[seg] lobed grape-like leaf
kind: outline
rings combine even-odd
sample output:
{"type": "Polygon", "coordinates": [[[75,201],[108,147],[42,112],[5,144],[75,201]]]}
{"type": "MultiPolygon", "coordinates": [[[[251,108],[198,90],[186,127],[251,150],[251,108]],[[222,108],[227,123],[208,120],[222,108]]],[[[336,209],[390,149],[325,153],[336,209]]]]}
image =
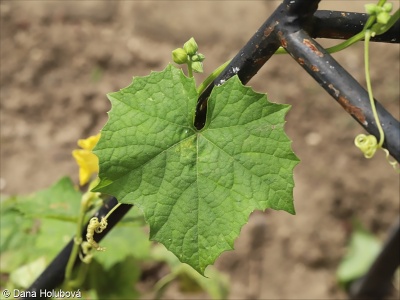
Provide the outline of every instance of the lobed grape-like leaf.
{"type": "Polygon", "coordinates": [[[120,202],[134,204],[140,208],[150,226],[150,238],[163,244],[182,261],[190,265],[203,275],[207,266],[213,263],[222,252],[233,248],[233,243],[252,211],[270,208],[294,213],[293,198],[293,168],[299,162],[291,149],[291,143],[284,132],[284,117],[290,106],[270,103],[265,95],[254,92],[251,88],[242,85],[239,79],[235,76],[222,85],[214,88],[208,100],[206,127],[199,131],[193,125],[197,96],[194,79],[186,77],[182,71],[170,65],[164,71],[152,73],[145,77],[136,77],[128,87],[108,95],[112,105],[108,121],[101,133],[101,138],[94,151],[99,158],[100,168],[100,183],[94,190],[115,196],[120,202]]]}

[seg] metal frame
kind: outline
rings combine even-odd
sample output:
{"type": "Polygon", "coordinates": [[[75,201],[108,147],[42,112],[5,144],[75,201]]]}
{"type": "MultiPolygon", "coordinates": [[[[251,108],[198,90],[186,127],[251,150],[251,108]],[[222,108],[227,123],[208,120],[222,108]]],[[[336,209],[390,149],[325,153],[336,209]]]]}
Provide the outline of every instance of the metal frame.
{"type": "MultiPolygon", "coordinates": [[[[368,132],[379,138],[378,130],[370,106],[367,93],[357,81],[328,53],[312,37],[319,37],[337,39],[347,39],[361,31],[368,17],[366,14],[335,11],[316,11],[320,0],[285,0],[281,4],[237,54],[226,68],[214,82],[210,84],[199,98],[196,110],[195,127],[200,128],[204,127],[207,102],[208,98],[214,86],[221,84],[231,77],[237,74],[243,84],[247,83],[269,59],[279,47],[283,46],[292,57],[299,64],[368,132]]],[[[379,299],[387,295],[391,279],[400,262],[398,253],[400,236],[400,224],[398,220],[383,250],[365,277],[351,286],[349,293],[352,298],[366,298],[379,299]]],[[[71,252],[73,240],[66,246],[27,291],[35,291],[55,288],[63,282],[66,265],[71,252]]],[[[400,123],[375,99],[379,117],[385,134],[385,141],[384,146],[396,160],[400,162],[400,123]]],[[[100,241],[120,220],[129,210],[133,206],[124,204],[115,210],[108,222],[108,227],[103,233],[94,235],[95,241],[100,241]]],[[[371,41],[391,43],[399,43],[400,22],[398,22],[385,34],[374,37],[371,41]]],[[[96,218],[104,216],[119,202],[113,197],[95,214],[96,218]]],[[[82,238],[85,239],[86,232],[82,232],[82,238]]],[[[80,262],[78,258],[76,265],[80,262]]]]}

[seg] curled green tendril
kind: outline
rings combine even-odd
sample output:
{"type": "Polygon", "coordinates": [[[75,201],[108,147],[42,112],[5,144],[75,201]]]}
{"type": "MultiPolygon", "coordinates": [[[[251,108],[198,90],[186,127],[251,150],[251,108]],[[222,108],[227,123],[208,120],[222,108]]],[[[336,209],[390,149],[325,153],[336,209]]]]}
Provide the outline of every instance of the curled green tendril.
{"type": "Polygon", "coordinates": [[[78,219],[76,226],[76,233],[74,239],[74,244],[72,248],[71,252],[65,271],[65,277],[67,284],[71,284],[77,280],[72,280],[72,271],[74,267],[76,258],[78,257],[79,252],[82,242],[82,238],[80,237],[82,228],[84,222],[85,214],[94,203],[100,199],[99,197],[100,193],[95,193],[89,192],[91,188],[97,184],[98,179],[91,182],[89,186],[89,191],[82,195],[80,209],[78,219]]]}
{"type": "Polygon", "coordinates": [[[87,232],[86,237],[87,241],[92,247],[98,251],[105,251],[105,248],[100,246],[94,239],[94,233],[101,233],[107,226],[107,220],[104,216],[99,223],[98,217],[94,217],[90,219],[89,224],[87,228],[87,232]]]}
{"type": "Polygon", "coordinates": [[[365,158],[369,159],[373,157],[377,149],[381,148],[385,152],[388,163],[397,171],[399,171],[397,163],[395,161],[391,161],[389,157],[389,150],[382,148],[384,141],[385,137],[383,129],[381,124],[379,118],[376,108],[375,103],[373,96],[372,87],[370,78],[369,63],[369,43],[373,32],[370,30],[365,30],[365,40],[364,57],[366,80],[367,88],[371,107],[374,117],[379,133],[379,143],[376,137],[372,135],[366,135],[362,134],[358,135],[355,139],[355,144],[364,154],[365,158]]]}
{"type": "Polygon", "coordinates": [[[373,157],[377,149],[382,147],[384,140],[384,132],[381,125],[376,109],[375,102],[373,96],[372,87],[370,78],[369,63],[369,44],[371,36],[371,31],[366,29],[365,36],[364,59],[366,81],[369,99],[371,107],[378,129],[380,137],[379,144],[377,141],[376,137],[371,135],[367,136],[363,134],[358,135],[355,139],[355,145],[363,152],[365,157],[368,159],[373,157]]]}
{"type": "Polygon", "coordinates": [[[388,30],[400,18],[399,9],[391,16],[389,14],[392,9],[392,4],[384,2],[387,0],[381,0],[376,4],[366,4],[366,12],[370,15],[364,27],[364,30],[356,35],[359,36],[364,33],[365,46],[364,49],[364,58],[366,81],[369,99],[374,118],[379,132],[379,141],[378,143],[376,136],[360,134],[355,139],[355,144],[364,154],[367,159],[372,158],[376,152],[376,150],[380,148],[385,152],[387,161],[396,171],[400,172],[397,162],[390,160],[389,153],[387,149],[382,148],[385,137],[383,129],[379,119],[374,100],[372,90],[369,67],[369,45],[370,39],[376,35],[382,34],[388,30]]]}
{"type": "Polygon", "coordinates": [[[93,248],[91,244],[90,243],[85,241],[86,242],[82,242],[81,246],[82,252],[79,252],[79,257],[83,263],[88,264],[90,263],[93,257],[93,253],[92,252],[93,248]]]}
{"type": "MultiPolygon", "coordinates": [[[[122,204],[120,203],[119,203],[112,208],[104,218],[103,216],[100,222],[99,221],[97,217],[95,217],[91,218],[88,225],[87,230],[86,236],[87,242],[92,248],[98,251],[105,251],[105,248],[100,246],[94,239],[94,233],[99,233],[103,232],[106,228],[108,224],[107,220],[112,213],[122,204]]],[[[85,254],[84,248],[83,250],[84,254],[85,254]]],[[[83,246],[84,242],[83,244],[82,242],[82,248],[83,246]]],[[[87,245],[84,246],[87,247],[87,245]]]]}
{"type": "Polygon", "coordinates": [[[386,159],[391,166],[398,172],[400,172],[400,170],[396,161],[390,159],[390,154],[388,150],[384,148],[382,148],[378,145],[376,137],[372,135],[359,134],[355,139],[354,143],[363,153],[365,157],[365,158],[369,159],[373,157],[377,149],[381,148],[385,153],[386,157],[386,159]]]}
{"type": "Polygon", "coordinates": [[[365,157],[365,158],[369,159],[373,157],[375,153],[378,148],[378,145],[376,137],[372,135],[359,134],[355,139],[354,143],[363,153],[365,157]]]}
{"type": "Polygon", "coordinates": [[[396,171],[399,173],[400,173],[400,169],[398,164],[395,160],[391,160],[390,157],[389,151],[387,149],[383,148],[381,149],[385,152],[386,158],[386,159],[388,162],[394,169],[396,171]]]}

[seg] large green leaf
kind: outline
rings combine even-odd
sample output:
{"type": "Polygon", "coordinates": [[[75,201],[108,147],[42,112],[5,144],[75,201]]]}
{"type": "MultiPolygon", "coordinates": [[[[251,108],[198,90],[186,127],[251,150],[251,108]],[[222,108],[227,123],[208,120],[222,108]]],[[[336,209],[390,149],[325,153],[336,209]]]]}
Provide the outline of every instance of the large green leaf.
{"type": "Polygon", "coordinates": [[[293,168],[299,161],[290,148],[291,143],[284,132],[284,117],[290,106],[270,103],[264,94],[255,93],[251,88],[243,86],[236,76],[214,89],[209,98],[206,125],[201,131],[196,130],[193,124],[197,95],[194,79],[185,77],[181,70],[169,65],[163,72],[153,72],[147,77],[136,77],[130,86],[108,96],[113,105],[107,123],[102,131],[100,140],[95,149],[100,162],[100,182],[95,190],[115,196],[120,202],[134,204],[143,210],[146,220],[150,225],[150,238],[162,243],[182,261],[189,264],[203,274],[207,265],[212,264],[222,252],[233,248],[233,243],[252,210],[271,208],[294,213],[292,194],[293,186],[293,168]]]}
{"type": "Polygon", "coordinates": [[[63,177],[48,189],[42,190],[28,196],[19,196],[17,199],[17,208],[27,216],[41,218],[53,218],[61,220],[76,221],[79,212],[81,201],[81,193],[74,185],[69,177],[63,177]]]}
{"type": "Polygon", "coordinates": [[[33,219],[25,217],[21,212],[16,209],[17,197],[11,197],[1,201],[0,210],[0,272],[5,273],[9,273],[31,259],[34,254],[32,250],[32,246],[35,242],[36,236],[32,230],[36,225],[33,219]]]}
{"type": "Polygon", "coordinates": [[[69,243],[72,238],[75,231],[77,225],[71,222],[66,222],[62,220],[54,219],[48,219],[44,218],[40,220],[40,226],[38,229],[37,236],[34,247],[35,251],[42,255],[46,255],[46,260],[48,264],[53,260],[63,247],[69,243]],[[49,239],[51,239],[51,243],[49,243],[49,239]]]}

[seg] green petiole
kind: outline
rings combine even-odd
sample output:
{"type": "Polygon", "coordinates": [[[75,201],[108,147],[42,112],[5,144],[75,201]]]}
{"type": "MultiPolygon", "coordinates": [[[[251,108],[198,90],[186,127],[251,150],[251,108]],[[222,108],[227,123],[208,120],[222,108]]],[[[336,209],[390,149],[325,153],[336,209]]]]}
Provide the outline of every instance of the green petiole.
{"type": "Polygon", "coordinates": [[[188,77],[191,78],[193,77],[193,73],[192,62],[190,61],[187,62],[188,73],[188,77]]]}
{"type": "Polygon", "coordinates": [[[227,66],[231,61],[232,60],[229,60],[227,61],[216,69],[201,83],[197,89],[198,95],[201,95],[210,83],[214,81],[227,66]]]}

